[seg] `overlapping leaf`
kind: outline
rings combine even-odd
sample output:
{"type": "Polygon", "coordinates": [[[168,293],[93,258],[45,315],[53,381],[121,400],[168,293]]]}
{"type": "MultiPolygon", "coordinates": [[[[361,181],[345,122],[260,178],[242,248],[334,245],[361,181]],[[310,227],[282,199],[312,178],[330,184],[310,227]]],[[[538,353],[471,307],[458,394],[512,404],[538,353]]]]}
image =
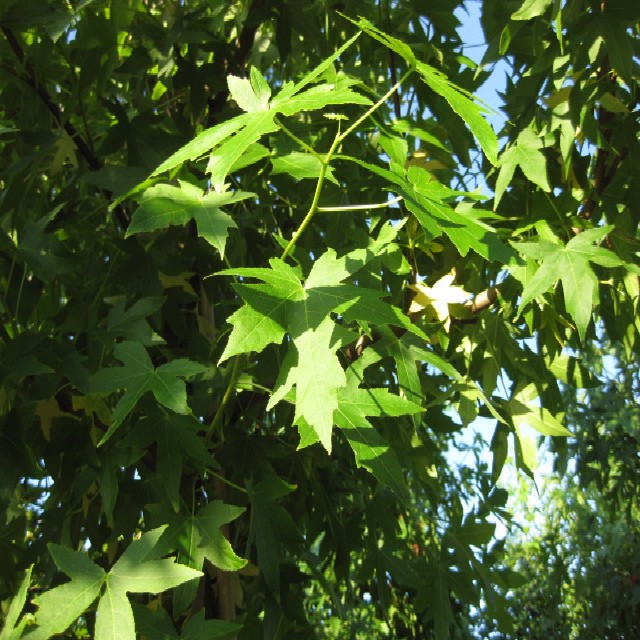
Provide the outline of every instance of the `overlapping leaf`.
{"type": "Polygon", "coordinates": [[[125,392],[113,411],[111,424],[101,440],[101,444],[107,441],[133,409],[142,396],[150,390],[159,403],[179,414],[186,414],[188,411],[185,382],[181,379],[206,371],[205,367],[192,361],[184,359],[177,359],[155,368],[143,346],[136,342],[124,342],[117,345],[114,350],[115,357],[122,362],[125,366],[100,369],[90,380],[91,392],[108,393],[125,388],[125,392]]]}
{"type": "Polygon", "coordinates": [[[554,241],[545,240],[535,243],[518,243],[514,245],[520,253],[541,262],[534,276],[526,284],[522,294],[521,309],[532,300],[544,294],[559,280],[561,281],[566,308],[576,324],[580,337],[584,340],[591,317],[598,280],[590,264],[591,262],[607,267],[621,266],[625,263],[612,252],[596,245],[613,229],[612,225],[583,231],[574,237],[565,246],[557,237],[554,241]]]}

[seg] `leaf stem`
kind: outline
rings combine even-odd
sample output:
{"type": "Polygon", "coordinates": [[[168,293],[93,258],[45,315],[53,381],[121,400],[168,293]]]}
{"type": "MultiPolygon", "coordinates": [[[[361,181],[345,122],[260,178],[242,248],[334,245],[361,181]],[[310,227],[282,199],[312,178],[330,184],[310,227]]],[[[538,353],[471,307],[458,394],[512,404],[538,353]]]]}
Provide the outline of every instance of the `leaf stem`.
{"type": "Polygon", "coordinates": [[[281,129],[286,135],[299,145],[299,146],[322,162],[323,162],[323,157],[308,144],[301,139],[292,132],[281,122],[279,118],[274,117],[274,121],[281,129]]]}
{"type": "Polygon", "coordinates": [[[224,483],[238,491],[243,493],[248,494],[248,491],[244,488],[238,485],[224,477],[224,476],[213,471],[209,471],[208,473],[224,483]]]}
{"type": "Polygon", "coordinates": [[[281,259],[284,260],[291,252],[319,209],[318,204],[322,188],[328,167],[339,145],[363,122],[383,104],[400,86],[413,71],[413,69],[408,69],[399,81],[395,83],[391,89],[350,126],[343,132],[337,134],[330,148],[324,157],[318,156],[321,162],[321,166],[316,187],[311,205],[300,226],[296,231],[282,253],[281,259]]]}

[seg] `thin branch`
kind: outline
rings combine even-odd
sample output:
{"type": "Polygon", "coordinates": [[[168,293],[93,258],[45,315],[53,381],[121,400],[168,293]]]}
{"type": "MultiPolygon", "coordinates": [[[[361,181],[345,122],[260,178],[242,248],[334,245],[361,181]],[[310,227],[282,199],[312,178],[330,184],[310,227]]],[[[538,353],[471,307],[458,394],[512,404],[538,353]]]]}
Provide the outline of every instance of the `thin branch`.
{"type": "MultiPolygon", "coordinates": [[[[46,89],[38,80],[33,68],[27,59],[18,40],[9,27],[1,26],[2,31],[9,45],[17,59],[25,71],[25,76],[20,78],[34,90],[52,115],[58,126],[65,131],[74,143],[80,154],[84,158],[91,170],[96,171],[102,168],[102,164],[84,139],[69,120],[64,118],[60,107],[55,103],[46,89]]],[[[119,222],[122,228],[126,229],[130,222],[128,213],[120,203],[114,209],[119,222]]],[[[100,189],[101,192],[110,203],[113,199],[113,194],[109,191],[100,189]]]]}

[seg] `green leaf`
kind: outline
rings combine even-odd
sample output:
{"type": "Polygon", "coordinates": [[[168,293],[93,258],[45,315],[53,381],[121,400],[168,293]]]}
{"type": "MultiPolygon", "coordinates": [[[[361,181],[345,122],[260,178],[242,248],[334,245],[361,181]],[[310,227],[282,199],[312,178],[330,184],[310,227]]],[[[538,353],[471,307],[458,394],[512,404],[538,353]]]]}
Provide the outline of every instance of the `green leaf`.
{"type": "Polygon", "coordinates": [[[106,579],[106,574],[102,569],[93,563],[83,554],[66,549],[57,545],[50,544],[50,549],[67,569],[73,572],[73,580],[37,596],[33,602],[39,607],[36,615],[37,629],[28,635],[33,640],[44,640],[52,635],[65,631],[97,598],[106,579]]]}
{"type": "Polygon", "coordinates": [[[326,450],[331,452],[331,435],[333,423],[333,413],[338,407],[338,389],[346,383],[345,373],[335,353],[335,343],[333,337],[334,323],[330,318],[326,318],[316,327],[309,325],[292,338],[294,343],[298,358],[298,365],[295,369],[296,397],[296,408],[294,422],[301,417],[313,428],[326,450]]]}
{"type": "Polygon", "coordinates": [[[625,264],[613,252],[593,245],[608,234],[613,227],[609,226],[591,229],[578,234],[564,246],[559,240],[552,242],[545,240],[535,243],[514,243],[514,247],[523,255],[543,261],[533,276],[525,285],[520,306],[520,311],[531,301],[547,292],[559,279],[562,283],[563,291],[566,308],[576,324],[580,337],[584,341],[587,328],[591,318],[594,294],[597,286],[597,278],[589,263],[594,262],[606,267],[618,266],[625,264]]]}
{"type": "Polygon", "coordinates": [[[521,430],[523,426],[528,426],[534,429],[543,436],[572,436],[571,432],[564,427],[546,408],[540,406],[536,403],[538,395],[534,384],[531,384],[518,392],[507,404],[508,411],[516,428],[521,430]]]}
{"type": "Polygon", "coordinates": [[[237,226],[230,216],[222,211],[220,207],[255,196],[255,194],[241,191],[220,193],[212,192],[205,194],[197,186],[181,181],[178,187],[165,184],[158,184],[146,190],[140,199],[140,206],[135,212],[130,225],[126,233],[127,237],[133,234],[165,228],[171,225],[182,225],[193,219],[196,223],[199,236],[205,238],[223,257],[229,228],[236,228],[237,226]]]}
{"type": "Polygon", "coordinates": [[[547,175],[546,158],[542,151],[543,143],[540,137],[530,128],[526,128],[521,131],[514,145],[506,147],[501,156],[499,164],[500,169],[496,183],[494,203],[494,208],[496,208],[513,177],[516,167],[519,166],[527,178],[546,192],[551,191],[547,175]]]}
{"type": "Polygon", "coordinates": [[[524,0],[520,8],[511,15],[511,20],[528,20],[543,15],[546,11],[548,7],[552,5],[554,0],[524,0]]]}
{"type": "Polygon", "coordinates": [[[180,553],[180,561],[192,568],[201,569],[206,558],[215,566],[226,571],[237,571],[246,565],[247,561],[237,556],[227,539],[221,534],[220,527],[236,519],[244,512],[244,508],[226,504],[219,500],[215,500],[201,508],[196,515],[186,518],[179,518],[171,526],[170,535],[177,535],[178,546],[180,553]]]}
{"type": "Polygon", "coordinates": [[[354,452],[357,465],[365,468],[373,474],[379,482],[391,488],[404,500],[408,499],[408,491],[400,461],[385,439],[366,418],[366,416],[392,416],[409,415],[421,412],[421,407],[409,401],[392,394],[386,389],[374,389],[349,388],[339,390],[339,406],[335,414],[336,424],[344,434],[354,452]]]}
{"type": "Polygon", "coordinates": [[[271,93],[268,86],[255,67],[251,68],[251,81],[247,79],[231,75],[227,76],[227,81],[231,98],[235,100],[239,107],[245,111],[250,113],[269,110],[269,100],[271,93]]]}
{"type": "Polygon", "coordinates": [[[299,542],[299,534],[288,512],[280,505],[279,500],[294,490],[295,486],[287,483],[273,473],[269,473],[257,483],[247,482],[247,488],[251,502],[250,539],[255,538],[258,557],[258,564],[263,572],[265,581],[272,593],[278,598],[280,593],[280,567],[281,547],[284,542],[289,542],[295,544],[299,542]]]}
{"type": "Polygon", "coordinates": [[[361,18],[357,21],[351,19],[347,17],[353,24],[373,38],[404,58],[411,66],[416,66],[418,60],[410,46],[398,39],[385,33],[373,25],[370,21],[365,18],[361,18]]]}
{"type": "Polygon", "coordinates": [[[28,590],[30,584],[33,567],[33,565],[28,568],[16,594],[11,598],[8,608],[4,617],[4,624],[2,630],[0,630],[0,640],[19,640],[28,621],[24,618],[19,624],[18,621],[26,602],[28,590]]]}
{"type": "Polygon", "coordinates": [[[100,600],[97,608],[96,615],[95,640],[135,640],[136,636],[133,612],[125,590],[121,587],[113,589],[108,586],[100,600]]]}
{"type": "Polygon", "coordinates": [[[190,617],[184,625],[180,636],[180,640],[212,640],[218,638],[223,638],[237,633],[241,630],[241,626],[235,623],[216,619],[205,620],[204,608],[194,615],[190,617]]]}
{"type": "Polygon", "coordinates": [[[478,105],[459,87],[454,84],[442,73],[425,63],[417,62],[416,68],[427,85],[436,93],[444,98],[453,110],[464,121],[476,138],[487,158],[493,165],[497,165],[498,141],[495,133],[483,114],[488,113],[487,109],[478,105]]]}
{"type": "MultiPolygon", "coordinates": [[[[285,156],[276,157],[272,159],[272,174],[287,173],[297,180],[301,180],[307,178],[318,178],[322,167],[322,164],[319,158],[308,153],[293,152],[285,156]]],[[[335,184],[339,184],[333,175],[333,169],[329,167],[326,173],[327,178],[335,184]]]]}
{"type": "Polygon", "coordinates": [[[145,606],[135,603],[131,606],[134,614],[136,630],[141,637],[152,638],[155,640],[178,640],[178,635],[175,629],[171,618],[163,607],[157,607],[145,606]]]}
{"type": "Polygon", "coordinates": [[[336,59],[355,42],[360,35],[359,32],[344,43],[330,56],[324,59],[320,64],[307,74],[296,84],[288,83],[285,85],[272,102],[272,109],[278,109],[285,105],[288,101],[305,87],[313,82],[332,66],[336,59]]]}
{"type": "Polygon", "coordinates": [[[233,285],[246,303],[228,318],[228,322],[234,326],[222,355],[219,360],[219,364],[231,357],[241,353],[260,352],[271,343],[279,344],[286,333],[286,320],[287,300],[270,295],[274,289],[261,285],[233,285]]]}
{"type": "Polygon", "coordinates": [[[223,192],[226,177],[232,167],[242,156],[248,148],[255,143],[264,135],[278,130],[278,126],[274,120],[275,113],[271,111],[260,111],[255,113],[247,114],[249,118],[246,122],[245,126],[229,139],[213,151],[206,168],[206,173],[210,175],[211,184],[214,190],[223,192]]]}
{"type": "Polygon", "coordinates": [[[193,161],[202,157],[213,149],[221,144],[228,138],[236,132],[244,127],[251,119],[251,114],[244,114],[229,120],[228,120],[202,132],[172,155],[153,171],[152,177],[171,170],[187,161],[193,161]]]}
{"type": "Polygon", "coordinates": [[[170,425],[166,423],[159,424],[157,438],[157,455],[156,470],[161,479],[165,490],[173,508],[177,512],[179,511],[180,497],[180,485],[182,477],[183,460],[179,440],[170,425]]]}
{"type": "Polygon", "coordinates": [[[347,87],[336,87],[332,84],[322,84],[309,89],[290,98],[283,102],[278,99],[274,100],[273,109],[286,116],[291,116],[297,113],[307,111],[321,109],[327,106],[332,105],[351,104],[370,105],[371,101],[367,98],[347,87]]]}
{"type": "Polygon", "coordinates": [[[94,581],[98,581],[104,578],[105,574],[104,570],[89,559],[85,553],[74,551],[66,547],[53,543],[49,543],[48,548],[57,566],[70,577],[75,580],[86,579],[94,581]]]}
{"type": "Polygon", "coordinates": [[[90,378],[91,392],[108,393],[125,388],[125,393],[118,402],[112,414],[112,423],[99,444],[104,444],[113,434],[133,409],[144,394],[150,390],[161,404],[177,413],[184,414],[190,412],[187,403],[185,382],[179,378],[191,377],[206,370],[203,365],[184,359],[178,359],[154,368],[144,347],[138,343],[124,342],[117,345],[114,350],[115,357],[124,363],[124,367],[103,368],[90,378]]]}
{"type": "Polygon", "coordinates": [[[449,627],[454,621],[449,592],[448,576],[445,568],[438,564],[431,564],[429,572],[429,614],[434,619],[435,633],[436,640],[447,640],[449,637],[449,627]]]}
{"type": "Polygon", "coordinates": [[[199,529],[200,539],[198,544],[202,554],[206,557],[216,566],[227,571],[236,571],[247,565],[247,560],[237,556],[229,543],[219,530],[221,526],[236,519],[244,512],[244,508],[226,504],[219,501],[215,501],[203,507],[198,513],[196,525],[199,529]]]}
{"type": "Polygon", "coordinates": [[[120,337],[149,346],[154,343],[154,333],[146,318],[159,311],[165,301],[164,297],[157,296],[141,298],[125,311],[126,299],[124,296],[117,299],[107,318],[107,327],[112,335],[120,337]]]}

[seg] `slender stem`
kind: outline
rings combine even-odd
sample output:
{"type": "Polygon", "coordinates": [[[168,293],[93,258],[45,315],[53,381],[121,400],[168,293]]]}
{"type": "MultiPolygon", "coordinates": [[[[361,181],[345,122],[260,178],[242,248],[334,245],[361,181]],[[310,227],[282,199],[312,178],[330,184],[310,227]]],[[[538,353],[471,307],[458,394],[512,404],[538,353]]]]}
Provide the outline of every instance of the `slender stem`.
{"type": "MultiPolygon", "coordinates": [[[[235,356],[230,379],[222,399],[207,432],[205,439],[206,444],[210,441],[213,435],[220,426],[226,407],[230,401],[238,380],[242,371],[243,366],[246,360],[246,356],[235,356]]],[[[224,440],[223,435],[220,439],[224,440]]]]}
{"type": "Polygon", "coordinates": [[[337,146],[335,141],[326,157],[322,162],[319,175],[318,180],[311,205],[306,215],[301,224],[287,245],[282,254],[281,259],[284,260],[290,253],[312,220],[316,212],[328,164],[328,160],[337,146]]]}
{"type": "Polygon", "coordinates": [[[340,144],[363,122],[383,104],[399,87],[414,70],[410,68],[392,88],[349,127],[343,132],[337,134],[329,150],[321,161],[321,167],[312,202],[308,211],[300,226],[296,231],[284,250],[281,259],[284,260],[291,252],[319,209],[318,204],[323,184],[329,164],[340,144]]]}
{"type": "Polygon", "coordinates": [[[316,209],[320,212],[342,212],[349,211],[366,210],[386,208],[401,201],[404,197],[398,196],[385,202],[370,204],[360,204],[340,206],[319,207],[316,209]]]}

